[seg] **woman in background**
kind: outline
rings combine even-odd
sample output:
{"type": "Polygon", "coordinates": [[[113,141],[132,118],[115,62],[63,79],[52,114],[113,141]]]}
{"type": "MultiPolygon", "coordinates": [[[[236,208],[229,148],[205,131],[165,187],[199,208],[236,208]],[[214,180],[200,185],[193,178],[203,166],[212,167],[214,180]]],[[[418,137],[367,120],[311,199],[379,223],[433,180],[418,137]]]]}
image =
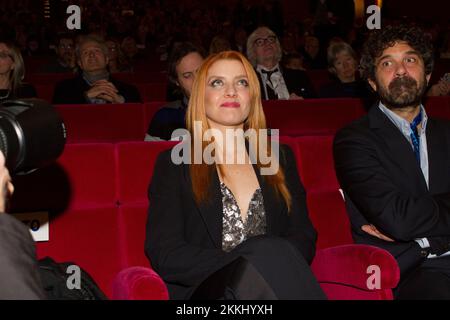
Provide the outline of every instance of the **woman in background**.
{"type": "Polygon", "coordinates": [[[17,47],[10,43],[4,42],[0,42],[0,102],[11,99],[28,98],[32,98],[37,96],[35,88],[31,85],[23,82],[25,71],[24,62],[21,53],[17,47]]]}

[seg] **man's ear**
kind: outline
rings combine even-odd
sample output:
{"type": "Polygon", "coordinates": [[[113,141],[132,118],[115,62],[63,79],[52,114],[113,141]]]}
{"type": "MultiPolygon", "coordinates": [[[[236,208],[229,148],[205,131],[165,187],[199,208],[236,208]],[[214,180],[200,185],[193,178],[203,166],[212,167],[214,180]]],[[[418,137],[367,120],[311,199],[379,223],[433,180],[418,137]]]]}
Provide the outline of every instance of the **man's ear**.
{"type": "Polygon", "coordinates": [[[377,92],[377,86],[375,82],[376,81],[371,80],[373,79],[368,79],[368,82],[372,89],[376,92],[377,92]]]}

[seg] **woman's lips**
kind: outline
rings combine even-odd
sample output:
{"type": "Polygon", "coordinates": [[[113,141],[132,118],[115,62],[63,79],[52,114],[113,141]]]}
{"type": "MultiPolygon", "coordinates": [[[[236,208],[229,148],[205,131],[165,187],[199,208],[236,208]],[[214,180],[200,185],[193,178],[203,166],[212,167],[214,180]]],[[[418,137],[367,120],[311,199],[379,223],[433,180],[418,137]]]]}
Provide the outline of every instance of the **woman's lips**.
{"type": "Polygon", "coordinates": [[[219,106],[223,107],[230,108],[238,108],[240,107],[240,103],[236,102],[225,102],[227,103],[223,103],[219,106]]]}

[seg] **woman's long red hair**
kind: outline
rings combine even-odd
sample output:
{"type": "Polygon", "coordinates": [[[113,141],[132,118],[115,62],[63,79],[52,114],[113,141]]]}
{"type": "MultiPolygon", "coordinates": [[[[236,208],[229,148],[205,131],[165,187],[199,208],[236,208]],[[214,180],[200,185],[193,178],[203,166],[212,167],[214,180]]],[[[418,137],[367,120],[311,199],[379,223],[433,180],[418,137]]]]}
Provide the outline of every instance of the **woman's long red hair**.
{"type": "MultiPolygon", "coordinates": [[[[266,129],[266,121],[262,106],[259,82],[258,78],[252,66],[249,62],[241,53],[234,51],[224,51],[208,57],[204,62],[198,72],[194,82],[187,111],[186,120],[186,126],[190,133],[191,137],[191,150],[194,151],[194,140],[199,139],[202,143],[202,152],[209,143],[202,139],[205,131],[210,128],[207,120],[205,108],[205,91],[207,79],[207,74],[211,66],[218,61],[223,60],[236,60],[241,62],[246,72],[249,84],[251,106],[249,115],[244,124],[244,130],[253,129],[257,132],[257,140],[250,139],[249,143],[256,143],[253,150],[257,151],[257,166],[259,169],[263,167],[269,167],[271,163],[263,165],[260,160],[258,146],[260,146],[259,139],[259,130],[266,129]],[[201,132],[195,132],[195,122],[199,120],[202,124],[201,132]]],[[[190,172],[195,199],[198,204],[208,200],[208,192],[210,185],[216,166],[206,164],[203,160],[201,164],[194,164],[194,152],[191,152],[191,159],[190,172]]],[[[277,194],[282,196],[289,210],[291,206],[291,195],[285,183],[285,177],[282,168],[278,166],[279,168],[275,174],[263,176],[267,183],[274,188],[277,194]]],[[[266,155],[271,155],[271,144],[270,137],[265,145],[267,146],[266,155]]],[[[271,157],[272,161],[279,161],[277,157],[271,157]]],[[[221,165],[218,164],[219,169],[222,175],[221,165]]]]}

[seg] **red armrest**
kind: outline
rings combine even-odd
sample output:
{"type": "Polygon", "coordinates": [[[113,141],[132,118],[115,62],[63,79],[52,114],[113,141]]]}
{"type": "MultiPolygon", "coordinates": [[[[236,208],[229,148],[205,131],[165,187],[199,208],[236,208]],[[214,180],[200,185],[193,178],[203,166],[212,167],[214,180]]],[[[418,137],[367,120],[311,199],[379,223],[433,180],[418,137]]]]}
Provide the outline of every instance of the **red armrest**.
{"type": "Polygon", "coordinates": [[[157,273],[150,268],[146,267],[129,267],[118,273],[113,282],[113,288],[112,299],[117,300],[168,300],[169,297],[166,285],[157,273]]]}
{"type": "Polygon", "coordinates": [[[392,299],[392,289],[397,286],[400,278],[400,271],[397,263],[394,257],[388,251],[373,246],[352,244],[348,245],[339,246],[318,250],[311,267],[316,277],[327,295],[329,299],[392,299]],[[376,273],[379,273],[380,276],[378,284],[375,280],[376,273]]]}
{"type": "MultiPolygon", "coordinates": [[[[396,287],[399,281],[400,273],[396,260],[389,252],[376,247],[364,245],[345,245],[318,250],[311,266],[315,275],[329,299],[392,299],[392,289],[396,287]],[[371,289],[367,287],[368,279],[374,275],[374,271],[368,268],[373,265],[379,268],[380,276],[379,288],[371,289]]],[[[165,284],[158,274],[150,268],[142,267],[131,267],[121,271],[114,279],[112,299],[131,300],[166,300],[170,298],[165,284]]],[[[368,281],[373,285],[377,282],[368,281]]]]}

